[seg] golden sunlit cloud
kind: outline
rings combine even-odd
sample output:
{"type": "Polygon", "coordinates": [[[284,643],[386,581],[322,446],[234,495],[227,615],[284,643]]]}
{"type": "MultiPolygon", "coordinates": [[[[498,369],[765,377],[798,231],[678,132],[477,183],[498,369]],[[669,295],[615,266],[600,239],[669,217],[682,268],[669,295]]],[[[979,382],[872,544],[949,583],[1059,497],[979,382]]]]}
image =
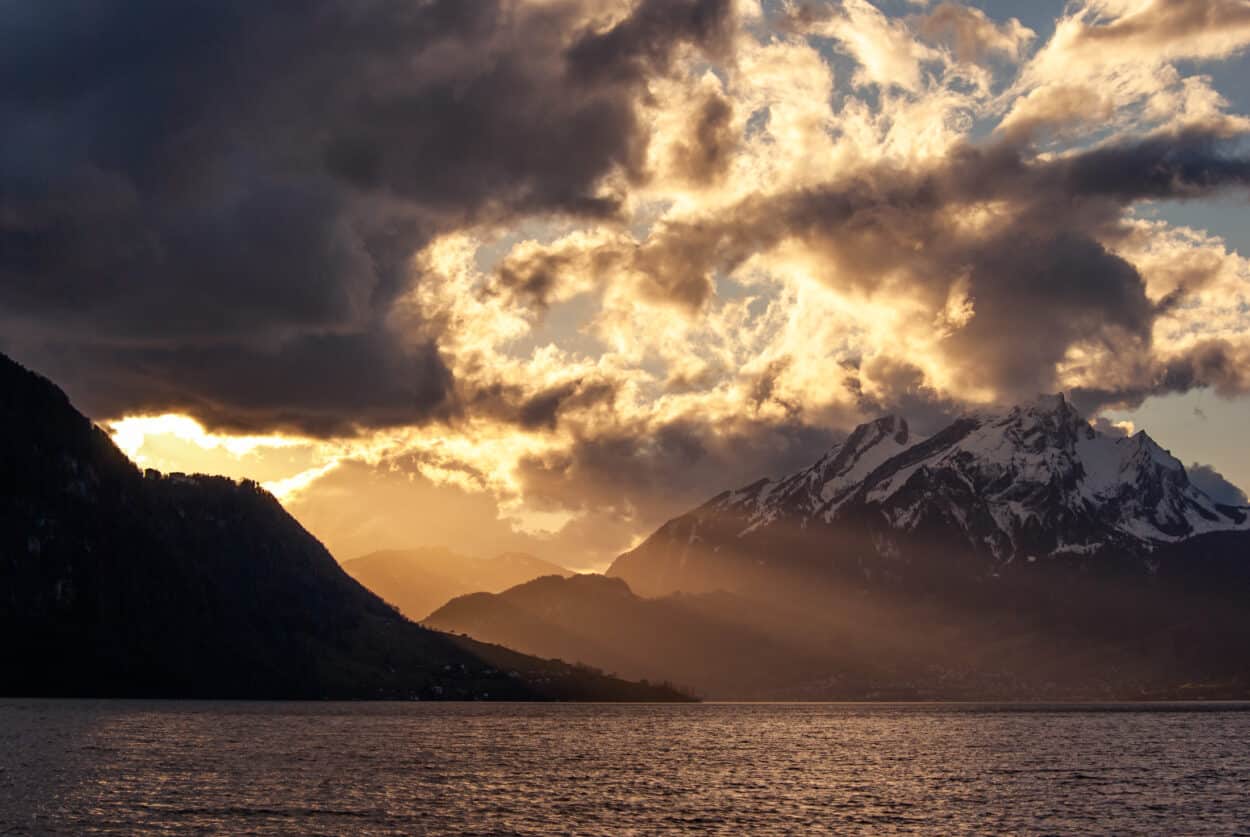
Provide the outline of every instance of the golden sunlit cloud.
{"type": "Polygon", "coordinates": [[[339,460],[328,451],[325,444],[316,441],[279,435],[234,435],[209,432],[201,423],[187,415],[164,414],[156,416],[131,416],[107,422],[112,439],[137,465],[166,472],[206,473],[256,479],[280,500],[290,497],[336,467],[339,460]],[[309,462],[328,456],[332,457],[327,461],[307,468],[309,462]]]}
{"type": "Polygon", "coordinates": [[[239,436],[210,433],[200,423],[190,416],[173,414],[165,414],[157,416],[132,416],[108,422],[113,440],[132,460],[141,465],[147,464],[147,456],[144,449],[150,437],[168,437],[192,444],[206,451],[223,450],[235,457],[242,457],[260,448],[282,448],[298,446],[307,442],[300,440],[276,435],[262,436],[239,436]]]}
{"type": "Polygon", "coordinates": [[[280,500],[287,500],[306,489],[317,480],[331,472],[340,465],[340,461],[336,459],[325,464],[299,473],[285,479],[263,482],[262,486],[280,500]]]}
{"type": "MultiPolygon", "coordinates": [[[[1070,2],[1045,41],[1023,24],[956,3],[916,4],[900,15],[865,0],[838,3],[735,4],[729,27],[708,49],[674,48],[645,73],[640,62],[617,69],[636,88],[630,112],[644,141],[595,182],[595,195],[612,205],[594,212],[466,213],[476,221],[440,227],[407,256],[408,276],[384,314],[385,333],[408,353],[432,352],[445,372],[446,399],[420,423],[378,422],[316,436],[213,433],[186,415],[131,416],[109,423],[114,440],[138,463],[163,470],[202,470],[257,478],[278,496],[294,502],[358,473],[353,465],[490,501],[509,531],[549,539],[620,524],[592,548],[598,559],[637,540],[667,503],[698,496],[697,464],[708,461],[751,475],[882,410],[952,411],[1047,389],[1079,389],[1127,402],[1170,380],[1240,392],[1235,359],[1250,356],[1250,265],[1217,236],[1147,216],[1149,201],[1206,194],[1217,177],[1237,178],[1216,166],[1188,183],[1182,168],[1164,183],[1110,183],[1106,172],[1162,171],[1193,149],[1170,156],[1166,144],[1191,142],[1200,152],[1250,129],[1205,75],[1183,61],[1224,59],[1250,48],[1250,21],[1234,3],[1218,21],[1157,0],[1070,2]],[[1101,152],[1128,160],[1119,168],[1095,156],[1101,152]]],[[[596,4],[596,28],[625,18],[631,4],[596,4]]]]}

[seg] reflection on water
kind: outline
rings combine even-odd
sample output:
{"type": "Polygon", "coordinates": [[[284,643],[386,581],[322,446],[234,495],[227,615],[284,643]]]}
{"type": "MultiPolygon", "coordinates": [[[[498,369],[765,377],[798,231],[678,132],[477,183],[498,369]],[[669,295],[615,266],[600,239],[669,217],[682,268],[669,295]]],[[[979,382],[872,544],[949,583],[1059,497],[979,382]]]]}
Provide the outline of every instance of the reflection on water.
{"type": "Polygon", "coordinates": [[[1236,833],[1250,822],[1250,714],[1244,705],[1193,707],[1004,707],[969,705],[593,705],[180,703],[174,702],[0,701],[0,834],[159,833],[306,834],[519,833],[525,834],[788,833],[1236,833]]]}

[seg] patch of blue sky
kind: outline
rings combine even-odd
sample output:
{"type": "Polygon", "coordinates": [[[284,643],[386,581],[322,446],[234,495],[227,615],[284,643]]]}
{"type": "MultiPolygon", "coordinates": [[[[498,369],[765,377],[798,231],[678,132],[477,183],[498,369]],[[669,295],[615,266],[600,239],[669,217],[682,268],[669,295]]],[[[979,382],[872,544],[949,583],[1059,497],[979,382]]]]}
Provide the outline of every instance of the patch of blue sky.
{"type": "Polygon", "coordinates": [[[1206,198],[1200,201],[1174,201],[1149,203],[1138,208],[1138,215],[1149,218],[1158,218],[1177,226],[1183,226],[1207,232],[1220,237],[1229,249],[1245,257],[1250,257],[1250,198],[1244,192],[1240,194],[1232,193],[1206,198]]]}
{"type": "Polygon", "coordinates": [[[527,217],[514,222],[507,228],[489,233],[480,240],[474,255],[474,266],[484,274],[491,273],[517,244],[531,239],[542,244],[550,244],[580,226],[578,223],[547,217],[527,217]]]}
{"type": "Polygon", "coordinates": [[[527,357],[537,350],[553,344],[576,358],[597,358],[607,351],[607,346],[594,333],[591,327],[603,304],[600,293],[586,292],[555,304],[541,312],[530,331],[507,344],[507,353],[514,357],[527,357]]]}
{"type": "Polygon", "coordinates": [[[964,4],[981,10],[992,20],[1001,23],[1014,17],[1036,34],[1031,48],[1035,49],[1051,37],[1055,30],[1057,20],[1062,16],[1065,6],[1064,0],[965,0],[964,4]]]}
{"type": "Polygon", "coordinates": [[[1246,442],[1250,429],[1250,398],[1225,399],[1204,388],[1181,395],[1172,395],[1148,398],[1137,410],[1105,412],[1106,417],[1114,421],[1131,421],[1188,466],[1196,462],[1212,465],[1234,484],[1244,489],[1250,489],[1250,443],[1246,442]]]}

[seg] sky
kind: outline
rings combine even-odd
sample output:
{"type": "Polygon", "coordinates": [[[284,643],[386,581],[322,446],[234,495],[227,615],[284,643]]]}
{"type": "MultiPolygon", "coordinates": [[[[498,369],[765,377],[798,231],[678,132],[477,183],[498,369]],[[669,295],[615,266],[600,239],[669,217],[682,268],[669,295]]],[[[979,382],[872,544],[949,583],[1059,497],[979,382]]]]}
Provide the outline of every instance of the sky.
{"type": "Polygon", "coordinates": [[[56,380],[139,464],[167,471],[204,471],[259,479],[342,560],[379,548],[440,544],[478,555],[521,549],[578,569],[600,568],[669,518],[725,489],[807,465],[861,421],[896,412],[927,433],[959,414],[1062,390],[1087,415],[1146,430],[1180,458],[1250,488],[1250,85],[1250,3],[1245,0],[1073,0],[1066,2],[911,0],[309,0],[298,2],[119,0],[1,4],[0,137],[0,350],[56,380]]]}

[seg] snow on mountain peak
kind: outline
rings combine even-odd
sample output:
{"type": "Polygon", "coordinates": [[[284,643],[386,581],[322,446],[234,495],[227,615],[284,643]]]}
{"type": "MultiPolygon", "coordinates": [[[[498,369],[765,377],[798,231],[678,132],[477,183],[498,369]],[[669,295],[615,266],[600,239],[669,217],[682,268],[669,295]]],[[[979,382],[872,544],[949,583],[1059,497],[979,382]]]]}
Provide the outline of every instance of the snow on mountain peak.
{"type": "Polygon", "coordinates": [[[890,414],[859,426],[841,443],[834,446],[814,464],[808,468],[777,480],[762,480],[717,498],[712,502],[720,509],[736,508],[748,514],[747,532],[774,520],[786,510],[809,517],[838,498],[847,496],[875,469],[917,441],[905,419],[890,414]]]}
{"type": "Polygon", "coordinates": [[[859,426],[853,431],[844,444],[829,453],[822,462],[827,464],[821,470],[821,496],[827,500],[843,489],[859,482],[878,466],[908,447],[912,441],[909,425],[903,418],[890,415],[859,426]]]}
{"type": "Polygon", "coordinates": [[[1009,410],[968,414],[931,439],[916,438],[903,418],[890,415],[862,425],[810,467],[775,481],[764,480],[716,499],[714,508],[742,514],[746,521],[742,536],[782,518],[803,526],[819,522],[835,525],[848,514],[881,518],[893,532],[911,532],[924,525],[956,526],[975,549],[985,549],[1001,560],[1030,555],[1096,551],[1097,544],[1130,542],[1149,546],[1212,531],[1250,528],[1250,513],[1219,505],[1189,481],[1183,465],[1142,431],[1131,437],[1113,437],[1096,431],[1061,394],[1043,396],[1009,410]]]}

